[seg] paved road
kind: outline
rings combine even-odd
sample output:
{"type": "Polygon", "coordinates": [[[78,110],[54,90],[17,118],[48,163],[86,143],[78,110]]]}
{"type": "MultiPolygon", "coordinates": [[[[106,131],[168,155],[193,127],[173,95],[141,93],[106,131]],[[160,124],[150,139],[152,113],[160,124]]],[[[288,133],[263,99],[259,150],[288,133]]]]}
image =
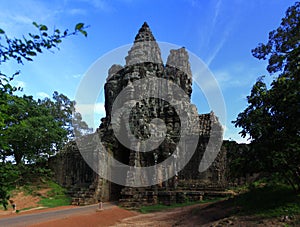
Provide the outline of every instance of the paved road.
{"type": "MultiPolygon", "coordinates": [[[[22,227],[31,226],[29,225],[45,222],[51,220],[60,219],[68,217],[75,215],[84,214],[95,212],[98,206],[99,205],[91,205],[87,206],[73,208],[60,210],[44,212],[32,214],[26,214],[18,216],[6,218],[1,218],[0,221],[0,227],[22,227]]],[[[103,206],[104,209],[109,209],[115,206],[115,204],[111,203],[104,203],[103,206]]]]}

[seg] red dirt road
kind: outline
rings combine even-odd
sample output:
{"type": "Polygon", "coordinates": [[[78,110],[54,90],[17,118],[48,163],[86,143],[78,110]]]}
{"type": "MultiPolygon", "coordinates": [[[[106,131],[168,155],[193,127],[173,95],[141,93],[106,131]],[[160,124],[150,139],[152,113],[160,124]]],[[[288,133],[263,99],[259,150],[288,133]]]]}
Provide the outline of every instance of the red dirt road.
{"type": "MultiPolygon", "coordinates": [[[[72,211],[68,215],[62,216],[57,215],[48,216],[46,220],[35,220],[37,223],[25,224],[13,222],[7,225],[1,225],[1,218],[0,221],[0,226],[8,227],[13,226],[50,227],[97,227],[108,226],[127,227],[136,226],[143,227],[162,226],[160,227],[177,226],[224,227],[226,226],[239,227],[243,226],[248,227],[263,227],[267,226],[274,227],[282,227],[288,224],[292,226],[299,226],[298,224],[293,225],[293,222],[299,224],[300,217],[295,217],[294,220],[284,221],[277,218],[266,219],[256,216],[241,216],[235,215],[236,211],[234,205],[229,201],[220,201],[215,203],[203,204],[199,204],[191,206],[183,207],[147,214],[141,214],[137,212],[122,209],[112,204],[105,204],[107,208],[98,212],[96,210],[97,205],[78,208],[55,208],[56,211],[63,212],[72,211]],[[74,210],[78,210],[74,214],[74,210]]],[[[43,213],[45,215],[53,213],[53,209],[47,209],[43,211],[30,211],[30,213],[36,214],[43,213]]],[[[29,216],[24,213],[26,215],[18,214],[14,214],[15,218],[29,216]]]]}
{"type": "Polygon", "coordinates": [[[95,211],[94,213],[77,216],[72,216],[62,219],[54,220],[38,224],[32,225],[30,226],[33,227],[69,227],[67,226],[78,227],[89,226],[94,227],[101,226],[110,226],[114,225],[122,220],[122,219],[138,215],[138,214],[139,213],[126,210],[116,207],[110,209],[97,212],[95,211]]]}

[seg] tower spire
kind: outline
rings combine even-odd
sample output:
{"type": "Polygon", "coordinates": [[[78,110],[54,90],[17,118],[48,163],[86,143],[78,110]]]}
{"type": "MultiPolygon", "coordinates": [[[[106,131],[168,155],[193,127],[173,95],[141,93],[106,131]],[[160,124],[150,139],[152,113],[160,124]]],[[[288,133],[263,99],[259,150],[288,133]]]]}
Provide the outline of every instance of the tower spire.
{"type": "Polygon", "coordinates": [[[138,33],[135,37],[134,43],[131,49],[129,50],[128,55],[125,59],[126,59],[126,65],[132,65],[140,63],[149,62],[160,64],[162,64],[162,61],[160,49],[150,29],[150,28],[146,22],[144,22],[144,23],[140,29],[139,29],[138,33]]]}
{"type": "Polygon", "coordinates": [[[151,41],[155,41],[155,39],[149,26],[147,23],[148,22],[144,22],[142,26],[139,30],[137,35],[136,35],[134,43],[138,42],[151,41]]]}

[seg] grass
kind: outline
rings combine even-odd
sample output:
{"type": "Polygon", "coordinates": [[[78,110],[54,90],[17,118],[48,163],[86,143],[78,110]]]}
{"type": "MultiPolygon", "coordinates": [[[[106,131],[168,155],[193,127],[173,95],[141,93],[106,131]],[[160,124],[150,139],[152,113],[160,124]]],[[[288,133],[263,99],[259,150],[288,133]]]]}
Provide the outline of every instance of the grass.
{"type": "Polygon", "coordinates": [[[148,213],[157,212],[174,208],[182,207],[187,206],[198,204],[202,204],[210,202],[214,202],[225,199],[223,198],[218,198],[214,199],[200,201],[196,201],[190,202],[190,201],[183,203],[176,203],[169,205],[158,204],[147,206],[142,206],[139,211],[142,213],[148,213]]]}
{"type": "Polygon", "coordinates": [[[26,195],[39,196],[40,198],[39,204],[40,206],[52,208],[53,207],[69,205],[71,204],[71,199],[70,197],[66,195],[66,189],[65,189],[56,183],[51,180],[40,179],[35,182],[21,186],[20,188],[14,190],[12,194],[23,191],[26,195]],[[38,191],[47,188],[50,190],[45,194],[47,195],[41,195],[38,191]]]}
{"type": "Polygon", "coordinates": [[[53,198],[49,197],[51,198],[42,198],[39,203],[41,205],[44,207],[52,208],[53,207],[63,206],[70,205],[70,201],[72,201],[68,198],[62,197],[61,198],[55,197],[57,198],[53,198]]]}
{"type": "MultiPolygon", "coordinates": [[[[15,189],[10,191],[9,193],[12,197],[17,194],[17,193],[22,192],[26,195],[32,195],[30,196],[40,197],[40,201],[38,203],[39,206],[50,208],[69,205],[71,204],[71,199],[66,193],[66,189],[65,189],[56,183],[48,179],[39,179],[34,182],[28,183],[19,187],[15,188],[15,189]],[[42,194],[39,192],[41,189],[45,189],[49,190],[47,192],[42,194]]],[[[26,207],[26,208],[19,210],[15,211],[18,213],[18,212],[28,210],[33,208],[35,207],[26,207]]],[[[7,207],[11,207],[10,203],[7,207]]]]}
{"type": "MultiPolygon", "coordinates": [[[[237,189],[242,193],[232,198],[231,198],[223,202],[221,206],[225,209],[228,207],[234,207],[232,215],[252,215],[256,216],[261,219],[270,218],[277,218],[288,217],[292,220],[293,226],[300,226],[300,194],[296,194],[292,189],[292,188],[286,185],[278,183],[274,183],[256,182],[256,183],[249,185],[247,190],[245,187],[237,189]]],[[[220,200],[224,200],[224,197],[219,199],[194,202],[188,202],[180,204],[172,204],[168,206],[160,204],[149,206],[144,206],[140,208],[140,213],[147,213],[160,211],[178,207],[187,206],[202,203],[214,202],[220,200]]],[[[197,214],[197,209],[193,210],[197,214]]],[[[213,204],[210,206],[214,206],[217,204],[213,204]]],[[[285,226],[289,226],[287,222],[285,226]]]]}
{"type": "Polygon", "coordinates": [[[233,202],[236,207],[240,207],[240,214],[252,214],[257,215],[263,217],[278,217],[296,215],[300,215],[300,195],[298,195],[288,186],[280,184],[273,184],[271,185],[266,185],[262,187],[257,186],[251,188],[251,190],[245,193],[241,194],[233,199],[233,202]]]}
{"type": "Polygon", "coordinates": [[[52,181],[48,181],[47,184],[50,189],[47,193],[47,196],[41,196],[41,200],[39,202],[40,205],[44,207],[54,207],[61,206],[70,205],[71,199],[71,198],[66,195],[66,190],[56,183],[52,181]]]}

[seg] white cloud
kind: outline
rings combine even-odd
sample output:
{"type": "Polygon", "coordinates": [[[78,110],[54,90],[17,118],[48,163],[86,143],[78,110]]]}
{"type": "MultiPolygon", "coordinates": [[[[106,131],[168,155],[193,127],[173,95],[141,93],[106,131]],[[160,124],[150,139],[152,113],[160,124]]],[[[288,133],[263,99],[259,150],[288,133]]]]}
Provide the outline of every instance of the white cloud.
{"type": "Polygon", "coordinates": [[[67,11],[68,14],[77,16],[78,15],[86,15],[87,13],[87,11],[82,9],[76,8],[68,10],[67,11]]]}
{"type": "Polygon", "coordinates": [[[219,83],[219,84],[230,82],[228,81],[232,80],[232,77],[228,71],[224,70],[218,70],[220,71],[216,71],[215,70],[214,75],[219,83]]]}
{"type": "Polygon", "coordinates": [[[100,119],[103,117],[105,117],[105,112],[104,103],[100,102],[99,103],[91,104],[77,104],[76,107],[76,111],[80,113],[81,114],[83,119],[90,127],[94,128],[94,129],[99,127],[100,123],[100,119]]]}
{"type": "Polygon", "coordinates": [[[94,8],[98,10],[105,11],[111,11],[113,9],[112,6],[108,4],[108,2],[112,3],[110,1],[98,0],[78,0],[78,2],[82,2],[92,6],[94,8]]]}
{"type": "Polygon", "coordinates": [[[26,83],[23,81],[15,81],[13,84],[14,86],[23,88],[23,90],[26,86],[26,83]]]}
{"type": "Polygon", "coordinates": [[[81,77],[83,75],[81,74],[75,74],[71,76],[76,79],[81,77]]]}
{"type": "MultiPolygon", "coordinates": [[[[205,59],[205,63],[209,66],[214,60],[228,40],[235,26],[238,22],[237,18],[239,13],[237,9],[233,12],[229,12],[228,7],[226,7],[222,0],[215,0],[213,1],[209,1],[210,3],[206,5],[206,7],[202,9],[203,13],[207,14],[207,20],[203,21],[200,26],[197,27],[197,31],[199,39],[199,47],[200,51],[204,54],[203,58],[205,59]],[[228,13],[230,13],[230,17],[227,16],[228,13]]],[[[231,4],[236,4],[235,2],[231,4]]]]}
{"type": "Polygon", "coordinates": [[[193,79],[203,92],[215,91],[220,89],[219,86],[219,84],[217,78],[209,69],[205,67],[201,67],[201,68],[194,70],[193,71],[193,79]]]}
{"type": "Polygon", "coordinates": [[[50,97],[47,93],[43,92],[38,92],[37,94],[38,98],[44,99],[45,98],[50,98],[50,97]]]}
{"type": "Polygon", "coordinates": [[[185,1],[193,7],[200,7],[200,2],[196,0],[187,0],[185,1]]]}
{"type": "Polygon", "coordinates": [[[215,8],[215,12],[212,22],[213,28],[214,28],[217,22],[219,16],[222,3],[222,0],[218,0],[215,8]]]}
{"type": "Polygon", "coordinates": [[[8,18],[13,21],[17,23],[24,24],[31,24],[33,21],[33,19],[27,16],[23,15],[9,15],[8,18]]]}
{"type": "Polygon", "coordinates": [[[100,115],[105,116],[105,110],[104,103],[96,103],[94,108],[95,112],[95,113],[100,115]]]}
{"type": "Polygon", "coordinates": [[[60,10],[58,10],[61,6],[57,4],[50,4],[46,2],[42,1],[29,0],[23,1],[18,1],[12,0],[10,1],[1,2],[0,25],[6,32],[10,36],[19,36],[25,34],[34,29],[31,22],[35,21],[39,23],[50,25],[55,23],[58,18],[57,15],[59,13],[64,13],[60,10]]]}
{"type": "Polygon", "coordinates": [[[235,88],[239,88],[244,87],[248,89],[249,88],[253,85],[262,70],[264,70],[259,67],[253,67],[240,62],[237,62],[231,65],[227,65],[226,68],[218,69],[213,72],[214,75],[219,84],[222,89],[235,88]]]}
{"type": "Polygon", "coordinates": [[[215,58],[219,52],[220,51],[227,40],[228,35],[229,33],[229,29],[228,29],[223,36],[223,37],[218,43],[215,47],[206,61],[206,63],[209,67],[211,63],[215,58]]]}
{"type": "Polygon", "coordinates": [[[232,20],[233,21],[229,21],[224,28],[223,35],[220,36],[221,38],[217,43],[215,46],[215,48],[209,53],[211,53],[207,59],[206,62],[207,66],[208,64],[208,67],[215,58],[223,47],[226,42],[227,41],[229,36],[233,29],[236,22],[232,20]]]}
{"type": "Polygon", "coordinates": [[[81,113],[82,116],[88,116],[90,117],[96,115],[103,117],[105,116],[105,110],[104,103],[97,103],[93,104],[77,104],[76,107],[76,111],[80,113],[81,113]]]}

